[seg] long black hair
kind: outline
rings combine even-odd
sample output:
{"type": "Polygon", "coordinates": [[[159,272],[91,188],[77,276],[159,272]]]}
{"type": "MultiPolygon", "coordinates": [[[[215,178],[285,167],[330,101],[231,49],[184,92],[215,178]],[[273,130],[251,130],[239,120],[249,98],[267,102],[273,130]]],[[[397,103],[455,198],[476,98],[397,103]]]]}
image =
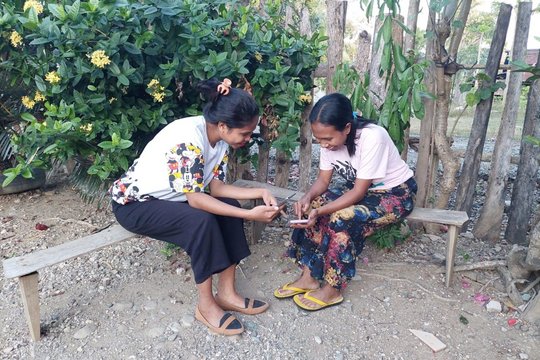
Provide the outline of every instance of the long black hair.
{"type": "Polygon", "coordinates": [[[202,81],[197,84],[197,90],[200,92],[207,103],[203,108],[203,114],[206,121],[215,125],[220,121],[224,123],[230,128],[241,128],[246,126],[252,124],[254,117],[259,116],[259,108],[254,98],[244,90],[232,87],[227,95],[221,94],[218,90],[218,86],[222,83],[216,79],[211,79],[202,81]]]}
{"type": "Polygon", "coordinates": [[[355,145],[356,133],[357,130],[363,128],[369,124],[375,122],[353,113],[351,102],[345,95],[338,93],[333,93],[324,96],[317,101],[310,113],[309,120],[311,124],[318,122],[319,123],[328,126],[332,126],[339,131],[343,131],[348,124],[351,123],[351,129],[346,139],[345,144],[350,156],[354,155],[356,149],[355,145]]]}

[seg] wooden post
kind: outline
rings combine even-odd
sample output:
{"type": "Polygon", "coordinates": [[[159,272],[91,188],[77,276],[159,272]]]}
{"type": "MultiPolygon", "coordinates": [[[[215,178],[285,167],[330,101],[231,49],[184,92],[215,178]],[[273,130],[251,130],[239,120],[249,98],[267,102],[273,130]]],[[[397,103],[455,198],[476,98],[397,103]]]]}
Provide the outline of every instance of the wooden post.
{"type": "Polygon", "coordinates": [[[453,275],[455,256],[456,247],[458,236],[457,226],[451,225],[448,228],[448,242],[447,246],[446,265],[446,287],[449,287],[451,283],[453,275]]]}
{"type": "MultiPolygon", "coordinates": [[[[518,114],[521,91],[521,85],[523,76],[521,72],[510,71],[508,76],[504,107],[500,125],[493,153],[487,192],[479,218],[474,228],[473,233],[477,239],[499,241],[504,208],[505,193],[510,165],[512,141],[515,130],[516,121],[518,114]]],[[[532,2],[519,2],[512,57],[512,62],[517,62],[525,60],[531,15],[532,2]]]]}
{"type": "MultiPolygon", "coordinates": [[[[420,125],[420,132],[417,161],[415,175],[418,186],[418,190],[416,198],[416,206],[428,208],[433,208],[434,190],[434,186],[438,164],[438,158],[435,152],[434,139],[434,131],[435,101],[430,98],[424,98],[425,115],[420,125]]],[[[428,92],[435,94],[436,90],[435,66],[432,61],[429,68],[425,74],[424,81],[428,92]]],[[[435,52],[435,40],[434,38],[427,41],[426,46],[426,56],[428,60],[433,60],[428,57],[435,52]]],[[[430,9],[427,29],[428,33],[435,30],[435,12],[430,9]]]]}
{"type": "MultiPolygon", "coordinates": [[[[457,209],[469,213],[473,202],[477,179],[480,166],[480,161],[485,141],[488,123],[493,101],[493,93],[488,99],[480,101],[476,108],[475,114],[466,152],[465,159],[462,167],[457,191],[456,202],[457,209]]],[[[509,24],[512,6],[502,3],[500,9],[486,65],[486,73],[492,80],[488,83],[481,84],[483,88],[491,86],[494,82],[497,74],[509,24]]]]}
{"type": "Polygon", "coordinates": [[[40,341],[40,313],[39,304],[38,281],[38,272],[32,272],[34,273],[19,277],[19,282],[25,315],[26,320],[28,325],[31,337],[35,341],[40,341]]]}
{"type": "MultiPolygon", "coordinates": [[[[530,196],[531,190],[536,187],[536,175],[539,168],[539,161],[540,151],[539,147],[530,143],[525,140],[527,136],[533,136],[540,139],[540,79],[536,79],[530,86],[521,140],[520,159],[516,178],[514,182],[508,224],[506,230],[505,237],[509,242],[524,245],[528,243],[527,235],[530,219],[533,209],[534,197],[530,196]]],[[[536,65],[536,69],[540,68],[540,52],[539,52],[536,65]]]]}

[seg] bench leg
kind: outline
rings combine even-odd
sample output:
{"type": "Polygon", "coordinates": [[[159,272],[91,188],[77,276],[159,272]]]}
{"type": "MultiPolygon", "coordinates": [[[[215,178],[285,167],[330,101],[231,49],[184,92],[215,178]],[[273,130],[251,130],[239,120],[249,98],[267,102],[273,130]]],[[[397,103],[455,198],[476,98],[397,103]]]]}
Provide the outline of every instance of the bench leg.
{"type": "MultiPolygon", "coordinates": [[[[259,241],[266,226],[266,224],[264,223],[253,221],[247,221],[246,228],[246,235],[248,244],[253,245],[259,241]]],[[[257,199],[252,201],[251,207],[253,207],[264,204],[263,200],[257,199]]]]}
{"type": "Polygon", "coordinates": [[[453,273],[456,246],[458,235],[457,226],[449,226],[448,231],[448,242],[447,246],[446,267],[446,287],[449,287],[452,279],[453,273]]]}
{"type": "Polygon", "coordinates": [[[27,324],[28,324],[31,337],[34,341],[40,341],[40,320],[39,305],[38,282],[38,272],[19,277],[19,282],[21,293],[27,324]]]}

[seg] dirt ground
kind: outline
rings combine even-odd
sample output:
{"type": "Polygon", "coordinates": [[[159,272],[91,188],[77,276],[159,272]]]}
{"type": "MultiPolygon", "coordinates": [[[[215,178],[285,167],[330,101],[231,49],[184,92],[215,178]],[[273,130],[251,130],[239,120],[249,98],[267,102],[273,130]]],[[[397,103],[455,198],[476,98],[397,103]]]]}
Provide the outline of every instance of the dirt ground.
{"type": "MultiPolygon", "coordinates": [[[[290,230],[277,221],[265,230],[262,241],[251,247],[253,253],[237,269],[238,287],[243,294],[268,300],[272,306],[266,313],[256,316],[239,315],[247,331],[240,336],[228,337],[213,335],[193,318],[196,294],[188,259],[182,252],[169,258],[165,256],[163,243],[146,238],[136,238],[39,271],[42,341],[35,343],[29,339],[17,281],[0,278],[0,359],[301,359],[540,359],[540,329],[520,319],[520,312],[510,307],[497,273],[493,271],[459,272],[450,288],[445,287],[442,263],[445,252],[445,237],[417,235],[390,251],[382,251],[369,244],[358,264],[358,274],[344,294],[346,300],[342,305],[310,314],[297,308],[291,300],[277,300],[272,295],[273,289],[297,277],[298,269],[283,255],[290,230]],[[435,353],[411,333],[409,328],[432,333],[448,347],[435,353]],[[489,312],[485,307],[486,298],[501,302],[503,311],[489,312]],[[484,301],[479,301],[479,294],[484,295],[484,301]]],[[[110,211],[83,204],[78,195],[65,184],[47,190],[0,196],[0,258],[5,259],[56,245],[98,231],[114,222],[110,211]],[[36,230],[37,223],[46,225],[48,230],[36,230]]],[[[511,247],[505,243],[485,245],[466,232],[459,237],[457,264],[504,258],[511,247]]]]}

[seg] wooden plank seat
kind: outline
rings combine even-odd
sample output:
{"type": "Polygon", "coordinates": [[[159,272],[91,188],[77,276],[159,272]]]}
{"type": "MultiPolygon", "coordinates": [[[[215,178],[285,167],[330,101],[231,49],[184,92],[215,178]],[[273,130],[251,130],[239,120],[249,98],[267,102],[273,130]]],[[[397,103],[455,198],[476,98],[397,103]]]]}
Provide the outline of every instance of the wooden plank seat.
{"type": "Polygon", "coordinates": [[[3,260],[4,275],[7,279],[14,278],[18,278],[26,320],[30,331],[31,338],[35,341],[40,340],[40,317],[38,283],[38,270],[48,267],[102,248],[111,245],[130,239],[136,235],[126,230],[119,225],[116,225],[96,233],[46,249],[37,251],[24,255],[3,260]]]}
{"type": "MultiPolygon", "coordinates": [[[[417,207],[405,218],[409,221],[440,224],[448,226],[448,238],[446,256],[446,267],[445,271],[446,279],[446,286],[449,287],[452,279],[455,257],[456,246],[460,228],[470,219],[465,211],[458,211],[417,207]]],[[[304,193],[288,189],[278,187],[265,183],[241,179],[234,182],[234,185],[247,188],[260,187],[266,188],[272,192],[277,198],[285,198],[294,194],[290,201],[295,201],[301,198],[304,193]]],[[[251,243],[256,243],[260,238],[261,234],[265,227],[265,223],[256,223],[252,222],[248,224],[247,235],[251,243]]],[[[260,201],[250,204],[250,206],[260,203],[260,201]]]]}

